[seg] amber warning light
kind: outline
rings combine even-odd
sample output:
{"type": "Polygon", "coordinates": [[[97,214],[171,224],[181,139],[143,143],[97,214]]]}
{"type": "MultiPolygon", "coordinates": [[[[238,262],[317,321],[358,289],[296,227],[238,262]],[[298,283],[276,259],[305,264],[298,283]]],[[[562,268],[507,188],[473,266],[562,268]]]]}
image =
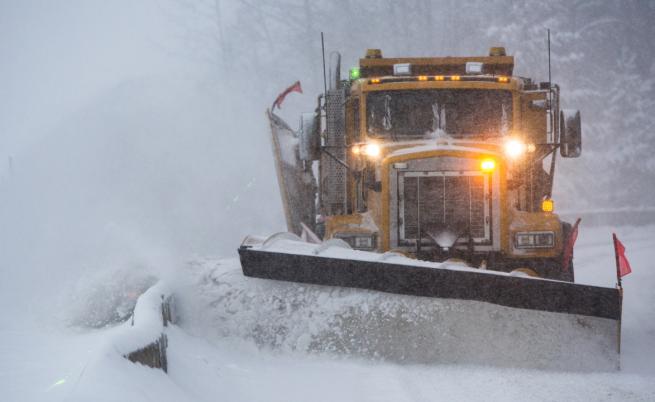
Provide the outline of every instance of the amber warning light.
{"type": "Polygon", "coordinates": [[[483,172],[493,172],[495,169],[495,161],[492,159],[486,159],[481,162],[481,163],[480,167],[483,172]]]}

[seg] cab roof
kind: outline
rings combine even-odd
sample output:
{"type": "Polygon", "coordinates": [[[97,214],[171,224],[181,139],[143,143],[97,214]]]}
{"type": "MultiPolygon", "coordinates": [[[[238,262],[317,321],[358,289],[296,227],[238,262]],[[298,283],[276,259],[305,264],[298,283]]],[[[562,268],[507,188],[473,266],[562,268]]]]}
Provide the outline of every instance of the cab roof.
{"type": "Polygon", "coordinates": [[[359,60],[360,78],[388,76],[394,75],[394,64],[409,64],[411,68],[411,75],[415,76],[422,75],[466,75],[466,63],[482,63],[482,68],[480,73],[484,75],[493,75],[512,76],[514,64],[514,57],[505,55],[505,48],[492,48],[489,56],[453,57],[418,57],[386,58],[382,57],[382,52],[378,49],[368,49],[366,57],[359,60]]]}

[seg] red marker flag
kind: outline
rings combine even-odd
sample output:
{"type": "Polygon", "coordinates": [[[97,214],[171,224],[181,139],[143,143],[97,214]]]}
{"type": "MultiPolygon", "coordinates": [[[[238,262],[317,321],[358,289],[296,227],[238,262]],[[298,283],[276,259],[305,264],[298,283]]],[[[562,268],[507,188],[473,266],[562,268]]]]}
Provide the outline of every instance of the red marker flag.
{"type": "Polygon", "coordinates": [[[280,109],[282,103],[287,95],[292,92],[296,92],[303,93],[301,86],[300,81],[296,81],[296,82],[286,89],[281,93],[278,96],[273,103],[272,108],[272,110],[277,106],[278,109],[280,109]]]}
{"type": "Polygon", "coordinates": [[[613,234],[617,271],[617,275],[620,283],[620,278],[632,272],[630,265],[625,254],[625,246],[620,242],[615,234],[613,234]]]}

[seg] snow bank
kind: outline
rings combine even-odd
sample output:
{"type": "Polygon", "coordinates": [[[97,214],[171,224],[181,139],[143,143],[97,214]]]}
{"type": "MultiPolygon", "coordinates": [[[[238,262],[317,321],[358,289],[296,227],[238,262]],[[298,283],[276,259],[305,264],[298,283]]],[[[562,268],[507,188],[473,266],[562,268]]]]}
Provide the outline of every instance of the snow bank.
{"type": "Polygon", "coordinates": [[[249,341],[260,347],[282,351],[317,354],[340,354],[405,363],[461,363],[571,370],[616,370],[618,363],[616,347],[617,322],[612,320],[503,307],[489,303],[399,295],[365,290],[301,284],[243,277],[238,259],[197,261],[189,265],[189,272],[196,280],[182,303],[183,319],[181,325],[192,333],[211,339],[237,339],[249,341]]]}
{"type": "MultiPolygon", "coordinates": [[[[166,328],[169,341],[169,373],[128,362],[120,353],[124,338],[133,330],[126,324],[95,329],[0,327],[0,401],[133,401],[148,400],[162,402],[227,400],[232,401],[370,401],[391,400],[400,402],[425,400],[482,401],[494,400],[641,401],[655,400],[655,326],[654,294],[655,270],[649,269],[655,247],[652,227],[581,229],[576,255],[576,275],[581,282],[610,287],[615,280],[610,232],[615,230],[626,246],[634,273],[625,278],[624,321],[621,373],[563,372],[447,364],[429,365],[393,364],[367,359],[301,352],[304,342],[291,342],[302,337],[302,331],[310,327],[301,321],[280,321],[278,327],[288,329],[279,335],[279,347],[259,346],[252,337],[244,336],[258,318],[267,326],[273,322],[284,310],[301,309],[309,323],[322,306],[316,300],[304,310],[282,299],[268,299],[259,291],[273,295],[265,289],[289,284],[242,277],[237,260],[199,260],[179,272],[180,276],[167,282],[181,300],[182,325],[166,328]]],[[[159,296],[157,289],[150,291],[147,302],[137,308],[136,319],[153,312],[159,296]]],[[[315,291],[304,285],[294,284],[286,291],[296,299],[310,301],[315,291]]],[[[348,298],[348,291],[334,291],[319,301],[331,309],[348,298]]],[[[373,298],[350,298],[361,309],[373,298]]],[[[490,316],[480,326],[486,325],[500,316],[490,316]]],[[[581,357],[582,349],[569,358],[581,357]]],[[[561,330],[555,325],[549,333],[561,330]]]]}

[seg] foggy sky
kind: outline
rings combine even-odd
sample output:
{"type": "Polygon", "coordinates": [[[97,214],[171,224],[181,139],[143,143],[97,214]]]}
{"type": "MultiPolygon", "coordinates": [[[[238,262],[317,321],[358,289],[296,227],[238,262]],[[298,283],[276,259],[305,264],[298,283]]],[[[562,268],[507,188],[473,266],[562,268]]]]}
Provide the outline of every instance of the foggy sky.
{"type": "Polygon", "coordinates": [[[245,234],[267,234],[285,230],[271,155],[268,128],[264,112],[279,91],[300,78],[305,94],[291,94],[280,113],[295,128],[299,112],[313,110],[322,84],[320,32],[325,31],[327,52],[342,51],[344,75],[370,47],[381,48],[386,56],[485,55],[490,46],[504,45],[516,58],[516,73],[546,80],[546,28],[553,29],[553,78],[562,85],[564,105],[582,110],[584,141],[581,159],[559,161],[555,195],[559,207],[572,211],[598,207],[653,206],[654,189],[642,184],[652,178],[654,164],[637,163],[653,152],[654,49],[652,20],[655,15],[653,2],[555,2],[469,1],[355,2],[182,0],[102,1],[0,1],[0,216],[1,294],[11,294],[11,281],[31,282],[41,291],[89,272],[119,267],[172,265],[193,255],[232,256],[245,234]],[[626,191],[614,191],[620,183],[626,191]]]}

